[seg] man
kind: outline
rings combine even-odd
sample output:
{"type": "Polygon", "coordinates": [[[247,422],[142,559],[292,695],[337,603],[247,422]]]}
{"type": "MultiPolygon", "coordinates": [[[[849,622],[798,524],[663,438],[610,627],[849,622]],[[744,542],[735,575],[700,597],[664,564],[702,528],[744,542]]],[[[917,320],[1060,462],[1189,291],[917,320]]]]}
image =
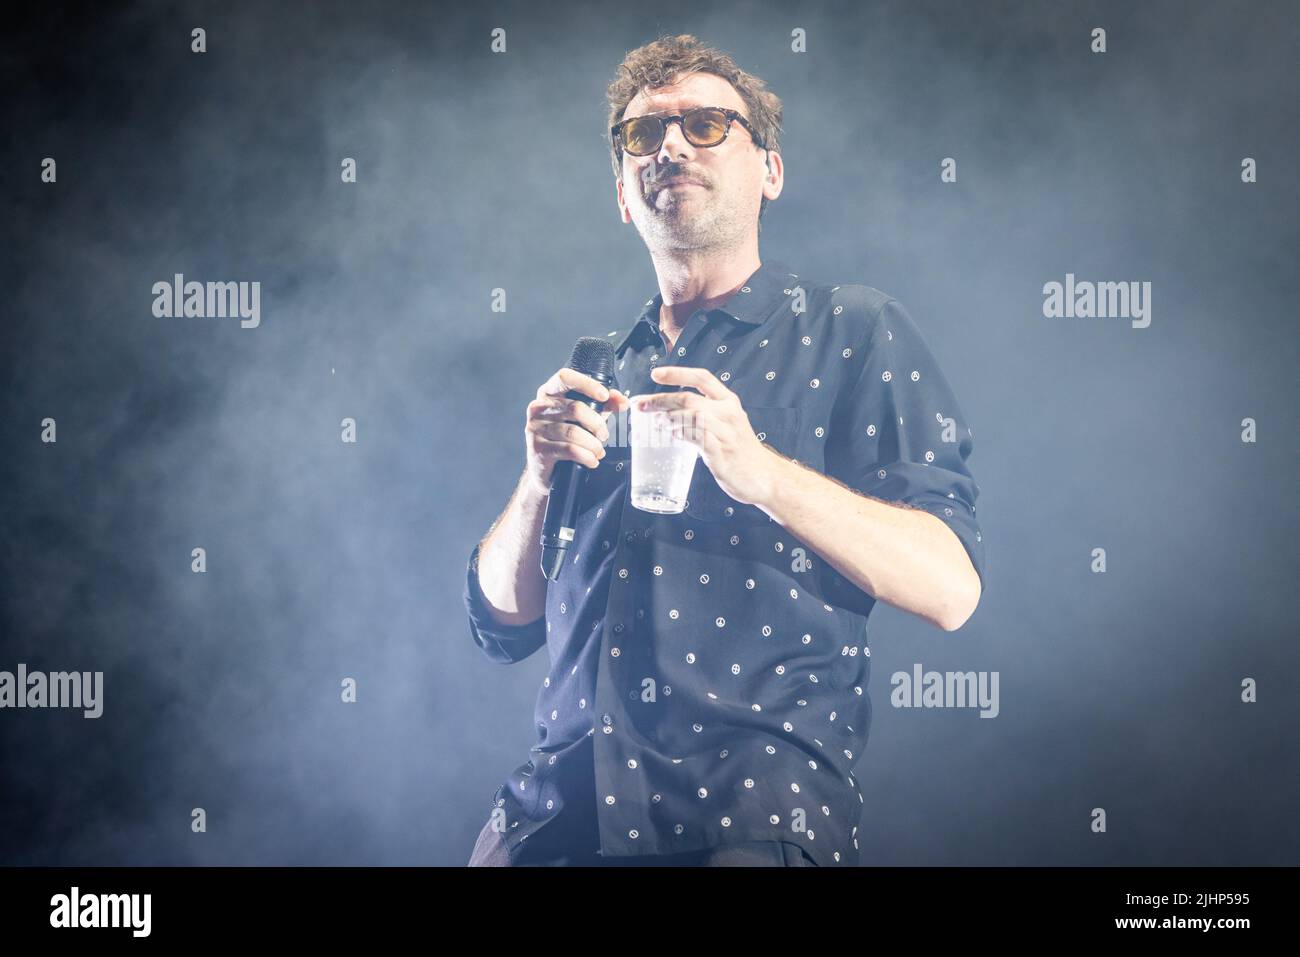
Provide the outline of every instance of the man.
{"type": "Polygon", "coordinates": [[[781,195],[780,101],[727,57],[685,36],[661,39],[629,54],[609,90],[612,157],[621,219],[636,226],[650,253],[660,286],[629,333],[615,340],[620,392],[569,369],[558,370],[526,408],[526,469],[508,506],[470,556],[464,593],[474,639],[494,661],[519,661],[546,643],[553,664],[538,695],[534,755],[497,789],[470,865],[753,864],[856,864],[862,796],[852,771],[866,741],[871,713],[865,619],[878,599],[954,631],[973,613],[982,591],[984,553],[974,505],[979,490],[965,464],[974,441],[955,398],[908,313],[896,300],[868,286],[818,284],[758,257],[758,222],[766,203],[781,195]],[[628,502],[629,450],[625,442],[609,444],[608,418],[635,404],[668,411],[701,454],[683,514],[663,515],[637,510],[628,502]],[[571,560],[550,584],[540,570],[540,535],[554,463],[568,458],[588,468],[571,560]],[[601,401],[601,414],[563,397],[572,388],[601,401]]]}

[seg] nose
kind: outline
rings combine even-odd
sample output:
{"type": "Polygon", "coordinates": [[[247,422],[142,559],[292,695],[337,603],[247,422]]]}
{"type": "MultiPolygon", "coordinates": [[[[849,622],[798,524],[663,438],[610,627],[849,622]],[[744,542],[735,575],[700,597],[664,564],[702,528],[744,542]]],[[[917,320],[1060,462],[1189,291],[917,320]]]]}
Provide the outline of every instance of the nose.
{"type": "Polygon", "coordinates": [[[671,161],[679,157],[688,157],[693,154],[694,148],[685,137],[680,120],[673,120],[668,123],[663,140],[656,156],[657,161],[667,160],[671,161]]]}

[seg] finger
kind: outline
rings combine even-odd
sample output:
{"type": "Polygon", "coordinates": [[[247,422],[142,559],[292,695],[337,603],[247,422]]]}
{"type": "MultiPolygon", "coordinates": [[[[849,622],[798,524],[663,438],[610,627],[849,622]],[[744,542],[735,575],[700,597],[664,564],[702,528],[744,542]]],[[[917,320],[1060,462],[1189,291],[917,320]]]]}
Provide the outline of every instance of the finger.
{"type": "Polygon", "coordinates": [[[580,426],[571,423],[547,421],[543,421],[532,430],[540,436],[553,442],[564,443],[579,446],[597,456],[605,455],[605,449],[601,442],[590,432],[580,426]]]}
{"type": "Polygon", "coordinates": [[[694,392],[673,392],[671,393],[653,393],[638,397],[636,401],[636,408],[648,411],[674,411],[693,408],[698,409],[708,400],[694,392]]]}
{"type": "Polygon", "coordinates": [[[613,407],[609,411],[620,412],[631,407],[631,401],[628,396],[616,388],[610,389],[610,398],[606,405],[613,407]]]}
{"type": "Polygon", "coordinates": [[[672,424],[673,433],[685,439],[694,443],[702,442],[705,435],[711,431],[709,419],[692,410],[670,412],[668,417],[672,424]]]}
{"type": "Polygon", "coordinates": [[[571,390],[576,390],[598,401],[603,402],[609,398],[609,393],[607,388],[592,377],[567,367],[559,370],[556,375],[560,388],[551,391],[565,392],[571,390]]]}
{"type": "Polygon", "coordinates": [[[537,443],[538,451],[558,459],[575,461],[589,468],[598,468],[601,456],[588,449],[569,442],[540,438],[537,443]]]}
{"type": "Polygon", "coordinates": [[[731,394],[729,389],[715,377],[711,371],[702,368],[665,365],[651,370],[651,376],[654,381],[662,383],[696,388],[706,397],[714,399],[725,399],[731,394]]]}
{"type": "Polygon", "coordinates": [[[608,439],[609,433],[604,418],[589,406],[580,401],[565,398],[559,395],[553,395],[530,402],[530,418],[535,418],[558,421],[575,421],[603,442],[608,439]]]}

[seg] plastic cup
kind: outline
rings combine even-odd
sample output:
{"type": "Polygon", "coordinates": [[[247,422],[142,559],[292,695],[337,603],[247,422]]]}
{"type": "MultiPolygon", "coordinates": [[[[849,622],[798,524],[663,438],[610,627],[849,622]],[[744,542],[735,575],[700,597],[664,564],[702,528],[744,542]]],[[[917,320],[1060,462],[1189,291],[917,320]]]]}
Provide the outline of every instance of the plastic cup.
{"type": "Polygon", "coordinates": [[[629,441],[631,449],[631,476],[630,499],[634,507],[645,511],[663,514],[675,514],[684,511],[699,452],[698,447],[673,435],[673,424],[668,413],[662,410],[645,411],[634,407],[629,410],[629,441]]]}

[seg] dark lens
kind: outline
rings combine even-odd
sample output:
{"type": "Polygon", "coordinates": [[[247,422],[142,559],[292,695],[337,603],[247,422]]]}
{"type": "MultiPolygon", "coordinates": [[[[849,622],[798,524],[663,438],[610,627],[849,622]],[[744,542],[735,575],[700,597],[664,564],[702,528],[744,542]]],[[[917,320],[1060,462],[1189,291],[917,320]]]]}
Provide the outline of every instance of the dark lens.
{"type": "Polygon", "coordinates": [[[644,155],[655,150],[659,146],[661,128],[659,119],[651,117],[643,117],[630,120],[623,128],[623,134],[624,148],[633,155],[644,155]]]}
{"type": "Polygon", "coordinates": [[[685,119],[686,131],[689,139],[697,146],[706,146],[715,145],[722,140],[726,133],[728,125],[728,117],[721,109],[705,108],[691,112],[685,119]]]}

